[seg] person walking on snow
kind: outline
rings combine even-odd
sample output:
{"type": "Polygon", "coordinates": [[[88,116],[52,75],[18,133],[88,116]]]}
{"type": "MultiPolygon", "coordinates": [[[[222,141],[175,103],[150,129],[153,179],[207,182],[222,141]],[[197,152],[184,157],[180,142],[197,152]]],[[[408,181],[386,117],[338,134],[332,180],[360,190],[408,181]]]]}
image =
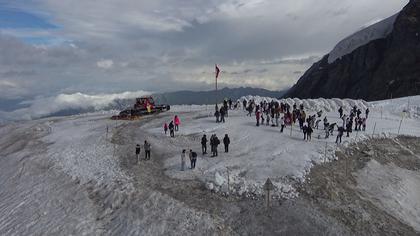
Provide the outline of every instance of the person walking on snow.
{"type": "Polygon", "coordinates": [[[367,108],[365,112],[366,116],[366,120],[368,117],[368,115],[370,111],[369,112],[369,108],[367,108]]]}
{"type": "Polygon", "coordinates": [[[206,154],[207,154],[207,139],[205,134],[204,134],[201,140],[202,150],[203,155],[206,154]]]}
{"type": "Polygon", "coordinates": [[[343,109],[341,105],[340,108],[338,110],[340,117],[341,119],[343,115],[343,109]]]}
{"type": "Polygon", "coordinates": [[[173,121],[171,121],[168,127],[169,127],[170,135],[170,137],[174,137],[174,126],[173,121]]]}
{"type": "Polygon", "coordinates": [[[222,107],[220,110],[220,122],[226,123],[225,122],[225,116],[227,113],[227,109],[226,107],[222,107]]]}
{"type": "Polygon", "coordinates": [[[218,156],[218,153],[217,148],[220,143],[220,141],[216,135],[214,133],[213,140],[213,152],[212,157],[218,156]]]}
{"type": "Polygon", "coordinates": [[[282,134],[285,126],[285,119],[284,115],[281,119],[281,127],[280,131],[282,134]]]}
{"type": "Polygon", "coordinates": [[[304,140],[307,140],[307,134],[308,126],[305,124],[307,123],[303,124],[302,129],[304,136],[304,140]]]}
{"type": "Polygon", "coordinates": [[[311,139],[311,135],[313,131],[313,130],[311,126],[312,125],[308,125],[307,128],[307,140],[310,141],[311,139]]]}
{"type": "Polygon", "coordinates": [[[150,160],[151,147],[150,143],[148,143],[145,139],[144,143],[145,155],[145,160],[150,160]]]}
{"type": "Polygon", "coordinates": [[[225,134],[225,136],[223,140],[225,151],[226,154],[229,150],[230,138],[229,139],[228,134],[225,134]]]}
{"type": "Polygon", "coordinates": [[[260,112],[258,109],[256,112],[256,122],[257,120],[256,126],[259,126],[260,118],[260,112]]]}
{"type": "Polygon", "coordinates": [[[197,153],[192,151],[191,149],[190,151],[190,157],[191,167],[189,168],[194,169],[195,169],[197,158],[197,153]]]}
{"type": "Polygon", "coordinates": [[[220,113],[218,109],[216,107],[216,110],[214,114],[214,115],[216,118],[216,123],[217,123],[221,122],[219,120],[220,113]]]}
{"type": "Polygon", "coordinates": [[[336,143],[341,143],[342,141],[342,137],[344,133],[344,127],[340,126],[339,128],[338,126],[338,133],[336,139],[336,143]]]}
{"type": "Polygon", "coordinates": [[[181,171],[184,171],[185,165],[186,150],[184,149],[183,148],[181,155],[181,171]]]}
{"type": "Polygon", "coordinates": [[[135,152],[138,165],[140,162],[139,157],[140,153],[140,149],[141,149],[139,144],[137,144],[136,147],[135,152]]]}
{"type": "Polygon", "coordinates": [[[166,136],[168,129],[168,125],[165,121],[164,125],[163,129],[164,127],[164,132],[166,136]]]}
{"type": "Polygon", "coordinates": [[[175,114],[174,121],[175,127],[175,131],[179,131],[180,120],[178,116],[176,115],[175,114]]]}
{"type": "Polygon", "coordinates": [[[270,122],[270,116],[267,112],[266,114],[266,125],[268,126],[270,122]]]}

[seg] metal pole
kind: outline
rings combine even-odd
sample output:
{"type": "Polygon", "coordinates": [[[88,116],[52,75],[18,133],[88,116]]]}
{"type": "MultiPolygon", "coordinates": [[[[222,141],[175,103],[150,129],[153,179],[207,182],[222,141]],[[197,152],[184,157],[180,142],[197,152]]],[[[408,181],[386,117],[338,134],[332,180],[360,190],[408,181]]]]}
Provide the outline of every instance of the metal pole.
{"type": "Polygon", "coordinates": [[[375,122],[373,131],[372,136],[374,135],[376,127],[376,122],[375,122]]]}
{"type": "Polygon", "coordinates": [[[227,166],[227,175],[228,181],[227,179],[228,185],[228,195],[230,195],[230,180],[229,176],[230,176],[229,172],[229,168],[227,166]]]}
{"type": "Polygon", "coordinates": [[[291,125],[290,136],[292,136],[292,132],[293,124],[292,122],[291,125]]]}
{"type": "Polygon", "coordinates": [[[325,152],[324,159],[324,164],[326,162],[327,156],[327,142],[325,142],[325,150],[324,154],[325,152]]]}
{"type": "Polygon", "coordinates": [[[381,120],[383,117],[383,107],[381,105],[381,120]]]}
{"type": "Polygon", "coordinates": [[[400,134],[400,130],[403,120],[403,116],[402,118],[399,125],[398,132],[398,136],[400,134]]]}
{"type": "Polygon", "coordinates": [[[345,175],[347,180],[348,172],[348,167],[347,167],[349,155],[348,157],[349,153],[349,151],[347,150],[346,152],[347,156],[346,154],[345,165],[345,175]]]}

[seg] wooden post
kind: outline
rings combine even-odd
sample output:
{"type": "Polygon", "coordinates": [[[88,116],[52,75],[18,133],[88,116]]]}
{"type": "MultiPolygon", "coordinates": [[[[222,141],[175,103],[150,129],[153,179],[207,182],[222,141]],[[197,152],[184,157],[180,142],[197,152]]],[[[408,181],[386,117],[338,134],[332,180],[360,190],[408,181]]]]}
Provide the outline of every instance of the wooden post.
{"type": "Polygon", "coordinates": [[[273,190],[274,190],[274,186],[270,179],[268,177],[263,187],[264,191],[265,189],[266,195],[266,206],[268,210],[270,206],[270,191],[273,190]]]}

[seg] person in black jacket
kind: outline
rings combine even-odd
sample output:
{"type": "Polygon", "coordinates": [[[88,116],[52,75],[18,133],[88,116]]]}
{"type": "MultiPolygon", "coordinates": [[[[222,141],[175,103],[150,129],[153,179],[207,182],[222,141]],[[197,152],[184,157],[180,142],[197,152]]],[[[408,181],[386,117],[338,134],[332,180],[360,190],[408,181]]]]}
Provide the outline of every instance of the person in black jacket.
{"type": "Polygon", "coordinates": [[[343,115],[343,109],[340,105],[340,108],[338,110],[340,117],[341,119],[343,115]]]}
{"type": "Polygon", "coordinates": [[[168,127],[169,127],[170,132],[170,136],[173,137],[174,137],[174,126],[173,121],[171,121],[168,127]]]}
{"type": "Polygon", "coordinates": [[[342,137],[343,135],[345,130],[344,127],[340,126],[339,128],[338,126],[338,133],[336,139],[336,143],[341,143],[342,141],[342,137]]]}
{"type": "Polygon", "coordinates": [[[135,151],[137,162],[138,163],[140,163],[139,157],[140,153],[140,150],[141,148],[139,144],[137,144],[136,147],[135,151]]]}
{"type": "Polygon", "coordinates": [[[219,122],[221,122],[225,123],[225,116],[227,113],[227,111],[226,106],[225,108],[224,106],[220,108],[220,118],[219,122]]]}
{"type": "Polygon", "coordinates": [[[216,135],[214,134],[212,139],[211,142],[212,148],[213,146],[212,153],[212,157],[218,156],[217,146],[220,144],[220,141],[216,135]]]}
{"type": "Polygon", "coordinates": [[[226,154],[229,150],[230,138],[229,139],[228,134],[225,134],[225,136],[223,140],[225,150],[226,154]]]}
{"type": "Polygon", "coordinates": [[[205,134],[204,134],[201,140],[202,150],[203,155],[206,154],[207,154],[207,139],[205,134]]]}

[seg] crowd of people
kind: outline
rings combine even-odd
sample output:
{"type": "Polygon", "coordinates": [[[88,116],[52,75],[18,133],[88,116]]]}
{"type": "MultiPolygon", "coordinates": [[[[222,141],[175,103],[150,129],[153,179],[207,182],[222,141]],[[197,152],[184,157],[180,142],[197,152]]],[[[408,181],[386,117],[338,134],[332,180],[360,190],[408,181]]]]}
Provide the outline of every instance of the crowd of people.
{"type": "Polygon", "coordinates": [[[169,123],[169,126],[165,121],[163,128],[166,136],[169,129],[170,137],[175,137],[175,132],[178,131],[179,131],[179,127],[181,123],[180,120],[180,118],[176,115],[175,114],[173,121],[172,119],[169,123]]]}
{"type": "MultiPolygon", "coordinates": [[[[282,134],[286,126],[292,126],[298,123],[300,132],[303,134],[303,140],[311,142],[314,131],[320,129],[320,123],[323,122],[323,127],[326,139],[333,135],[336,126],[337,130],[336,143],[341,143],[343,135],[346,133],[346,138],[354,131],[365,131],[369,112],[369,107],[365,111],[364,116],[362,116],[362,110],[355,105],[346,115],[342,106],[338,110],[338,115],[342,122],[330,123],[326,115],[322,120],[323,114],[322,110],[316,111],[312,114],[308,114],[303,104],[290,106],[289,104],[272,100],[271,102],[263,101],[257,103],[253,100],[243,100],[241,105],[240,101],[233,103],[231,99],[225,99],[220,109],[216,105],[214,114],[217,123],[226,122],[226,118],[229,110],[239,108],[242,104],[243,110],[247,110],[247,116],[251,116],[255,113],[256,126],[264,126],[279,127],[282,134]]],[[[225,154],[229,152],[230,138],[226,133],[221,142],[217,134],[212,134],[208,140],[205,133],[201,139],[202,156],[207,155],[207,145],[210,145],[211,157],[218,157],[218,146],[223,142],[225,154]]],[[[179,131],[179,127],[181,123],[179,116],[175,115],[172,121],[163,125],[165,136],[169,130],[170,137],[175,137],[175,132],[179,131]]],[[[198,155],[191,148],[188,153],[188,157],[190,161],[190,169],[195,169],[198,155]]],[[[150,160],[151,145],[146,140],[143,146],[145,153],[145,160],[150,160]]],[[[187,155],[187,150],[183,149],[181,153],[181,170],[185,170],[185,163],[187,155]]],[[[138,162],[140,153],[140,145],[137,143],[135,152],[138,162]]],[[[322,137],[318,134],[318,138],[322,137]]]]}
{"type": "MultiPolygon", "coordinates": [[[[272,100],[271,102],[263,101],[257,103],[253,100],[248,101],[243,99],[242,104],[243,109],[247,111],[247,116],[251,116],[255,113],[256,122],[256,126],[265,125],[275,127],[280,127],[280,133],[284,131],[285,126],[291,126],[294,124],[298,123],[300,130],[303,134],[303,139],[307,141],[311,141],[314,130],[319,128],[323,114],[322,109],[314,113],[316,114],[308,115],[306,112],[303,104],[299,104],[299,108],[296,103],[292,107],[288,104],[272,100]]],[[[328,139],[330,135],[333,135],[333,131],[337,126],[338,135],[337,133],[336,143],[341,143],[343,134],[346,133],[348,138],[353,131],[365,131],[366,127],[366,123],[369,113],[369,107],[365,111],[365,116],[362,117],[362,110],[355,105],[350,111],[348,115],[344,114],[343,106],[338,109],[339,116],[342,121],[341,125],[334,123],[329,123],[326,115],[323,120],[325,135],[325,139],[328,139]]]]}

